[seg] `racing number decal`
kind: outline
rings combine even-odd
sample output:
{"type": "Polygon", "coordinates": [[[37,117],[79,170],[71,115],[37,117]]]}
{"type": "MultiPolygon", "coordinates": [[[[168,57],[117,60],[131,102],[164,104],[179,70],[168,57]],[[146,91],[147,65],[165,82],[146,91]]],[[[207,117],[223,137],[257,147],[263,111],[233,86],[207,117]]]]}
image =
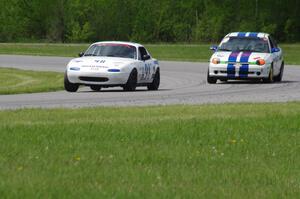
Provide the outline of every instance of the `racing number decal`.
{"type": "Polygon", "coordinates": [[[151,63],[145,63],[145,79],[149,79],[151,71],[150,72],[151,68],[151,63]]]}
{"type": "Polygon", "coordinates": [[[146,80],[150,79],[151,73],[151,63],[145,63],[143,68],[142,69],[142,78],[140,79],[145,80],[146,80]]]}
{"type": "Polygon", "coordinates": [[[103,60],[95,60],[96,63],[105,63],[107,61],[103,60]]]}

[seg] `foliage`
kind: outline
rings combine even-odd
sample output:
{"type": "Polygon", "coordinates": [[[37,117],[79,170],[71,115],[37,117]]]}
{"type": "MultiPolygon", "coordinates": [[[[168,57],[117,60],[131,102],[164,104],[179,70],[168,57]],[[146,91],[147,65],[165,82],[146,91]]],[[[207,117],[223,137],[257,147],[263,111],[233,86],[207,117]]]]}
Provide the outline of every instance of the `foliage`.
{"type": "Polygon", "coordinates": [[[217,0],[124,0],[45,0],[12,0],[10,1],[0,0],[1,8],[0,19],[1,23],[0,32],[0,41],[5,42],[13,41],[36,40],[55,42],[87,42],[103,40],[131,40],[141,42],[198,42],[217,41],[221,39],[226,33],[234,31],[264,31],[273,34],[277,40],[288,42],[300,41],[300,24],[298,20],[300,17],[300,1],[296,0],[258,0],[244,1],[225,0],[221,1],[217,0]]]}

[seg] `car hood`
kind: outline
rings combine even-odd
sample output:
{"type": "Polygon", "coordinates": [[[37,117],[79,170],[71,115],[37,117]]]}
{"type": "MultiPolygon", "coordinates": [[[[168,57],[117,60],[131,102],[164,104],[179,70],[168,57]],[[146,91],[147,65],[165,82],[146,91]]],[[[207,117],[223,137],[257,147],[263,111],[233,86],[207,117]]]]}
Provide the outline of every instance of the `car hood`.
{"type": "Polygon", "coordinates": [[[127,58],[108,57],[102,57],[88,56],[90,57],[85,57],[77,58],[73,59],[69,62],[68,67],[90,67],[92,66],[108,68],[120,68],[129,64],[136,62],[136,60],[127,58]]]}
{"type": "Polygon", "coordinates": [[[255,62],[259,59],[269,60],[270,54],[268,53],[249,52],[216,52],[212,55],[211,60],[211,62],[213,58],[217,58],[221,60],[220,61],[224,63],[229,62],[229,58],[232,57],[236,57],[236,62],[255,62]]]}

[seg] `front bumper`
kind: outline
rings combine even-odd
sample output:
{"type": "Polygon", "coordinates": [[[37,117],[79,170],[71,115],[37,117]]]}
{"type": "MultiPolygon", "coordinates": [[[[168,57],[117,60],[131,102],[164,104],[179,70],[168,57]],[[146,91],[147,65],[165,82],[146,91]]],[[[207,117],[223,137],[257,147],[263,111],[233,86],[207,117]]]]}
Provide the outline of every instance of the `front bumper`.
{"type": "Polygon", "coordinates": [[[121,85],[126,84],[127,81],[129,77],[129,73],[117,72],[88,72],[76,71],[68,70],[67,73],[68,80],[72,83],[80,84],[85,85],[104,85],[102,86],[109,85],[121,85]]]}
{"type": "Polygon", "coordinates": [[[210,63],[209,68],[209,76],[212,77],[228,79],[258,79],[267,78],[269,75],[271,64],[266,64],[262,66],[256,65],[252,65],[234,64],[230,67],[228,67],[228,64],[216,64],[210,63]]]}

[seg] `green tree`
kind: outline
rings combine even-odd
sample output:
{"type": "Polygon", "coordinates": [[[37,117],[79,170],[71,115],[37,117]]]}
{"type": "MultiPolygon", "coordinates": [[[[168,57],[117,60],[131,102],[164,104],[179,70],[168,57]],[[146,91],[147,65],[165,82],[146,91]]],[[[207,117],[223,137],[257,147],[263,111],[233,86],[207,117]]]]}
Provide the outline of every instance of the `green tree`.
{"type": "Polygon", "coordinates": [[[218,42],[223,36],[229,32],[238,31],[262,31],[272,33],[276,39],[281,41],[292,42],[300,41],[300,0],[257,0],[253,1],[213,0],[12,0],[8,1],[4,0],[0,0],[0,20],[1,24],[0,29],[0,41],[4,42],[13,41],[31,41],[70,42],[87,42],[105,40],[128,40],[140,42],[218,42]]]}

